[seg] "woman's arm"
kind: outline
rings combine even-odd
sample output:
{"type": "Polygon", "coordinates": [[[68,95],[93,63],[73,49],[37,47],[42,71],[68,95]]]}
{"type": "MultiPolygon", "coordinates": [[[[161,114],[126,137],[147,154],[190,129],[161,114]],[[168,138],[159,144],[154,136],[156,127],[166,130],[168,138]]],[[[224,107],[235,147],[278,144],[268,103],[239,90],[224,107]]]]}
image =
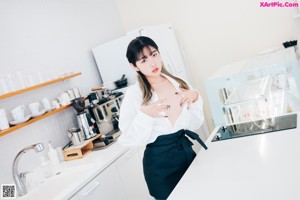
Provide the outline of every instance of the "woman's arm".
{"type": "Polygon", "coordinates": [[[204,119],[203,104],[203,100],[199,93],[198,92],[198,97],[197,101],[196,101],[189,106],[189,111],[191,114],[191,116],[188,127],[191,130],[196,130],[200,128],[203,123],[204,119]]]}
{"type": "Polygon", "coordinates": [[[191,116],[189,122],[188,129],[192,130],[196,130],[202,126],[204,119],[203,104],[203,100],[199,92],[195,89],[185,80],[184,80],[187,84],[189,87],[189,89],[187,90],[182,89],[182,91],[178,93],[180,94],[178,95],[182,95],[182,103],[186,105],[184,106],[187,106],[188,112],[190,112],[191,116]]]}

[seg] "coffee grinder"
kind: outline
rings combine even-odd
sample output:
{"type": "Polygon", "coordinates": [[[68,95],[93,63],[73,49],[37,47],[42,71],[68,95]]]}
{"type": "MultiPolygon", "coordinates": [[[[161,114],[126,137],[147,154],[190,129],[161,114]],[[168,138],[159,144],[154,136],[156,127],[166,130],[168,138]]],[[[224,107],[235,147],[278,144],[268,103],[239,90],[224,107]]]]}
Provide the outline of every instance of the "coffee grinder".
{"type": "Polygon", "coordinates": [[[100,121],[103,120],[103,116],[101,112],[101,111],[98,110],[98,106],[97,105],[99,101],[99,97],[97,93],[95,91],[94,93],[90,93],[87,97],[90,103],[90,104],[87,108],[89,112],[89,113],[93,119],[95,119],[96,122],[99,128],[100,125],[100,121]]]}
{"type": "Polygon", "coordinates": [[[77,111],[77,121],[80,128],[83,132],[86,140],[92,138],[97,135],[98,132],[99,134],[99,130],[97,130],[98,127],[94,120],[85,110],[85,101],[84,97],[79,97],[81,98],[76,98],[71,101],[72,103],[73,108],[77,111]]]}

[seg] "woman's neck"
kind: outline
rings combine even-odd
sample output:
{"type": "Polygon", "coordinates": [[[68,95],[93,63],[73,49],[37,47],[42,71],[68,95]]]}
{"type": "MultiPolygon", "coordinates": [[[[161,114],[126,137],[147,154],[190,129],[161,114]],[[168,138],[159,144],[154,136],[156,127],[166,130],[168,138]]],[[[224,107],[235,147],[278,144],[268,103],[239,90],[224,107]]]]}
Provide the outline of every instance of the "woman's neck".
{"type": "Polygon", "coordinates": [[[158,87],[163,83],[167,80],[166,79],[165,77],[160,75],[161,76],[153,77],[148,77],[147,79],[151,86],[152,90],[153,90],[155,91],[157,87],[158,87]]]}
{"type": "Polygon", "coordinates": [[[165,80],[166,78],[160,75],[159,76],[153,77],[147,77],[147,79],[151,86],[153,86],[159,84],[165,80]]]}

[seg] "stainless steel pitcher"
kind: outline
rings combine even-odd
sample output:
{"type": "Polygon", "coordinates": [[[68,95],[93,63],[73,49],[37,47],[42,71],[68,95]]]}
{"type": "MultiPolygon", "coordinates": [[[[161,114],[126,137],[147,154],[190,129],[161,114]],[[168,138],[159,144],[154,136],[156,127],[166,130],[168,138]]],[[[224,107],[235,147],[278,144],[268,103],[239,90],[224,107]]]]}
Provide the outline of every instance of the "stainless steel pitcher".
{"type": "Polygon", "coordinates": [[[71,140],[72,144],[75,146],[77,146],[83,143],[85,139],[85,137],[82,131],[80,130],[82,129],[76,128],[72,128],[68,129],[68,136],[71,140]]]}

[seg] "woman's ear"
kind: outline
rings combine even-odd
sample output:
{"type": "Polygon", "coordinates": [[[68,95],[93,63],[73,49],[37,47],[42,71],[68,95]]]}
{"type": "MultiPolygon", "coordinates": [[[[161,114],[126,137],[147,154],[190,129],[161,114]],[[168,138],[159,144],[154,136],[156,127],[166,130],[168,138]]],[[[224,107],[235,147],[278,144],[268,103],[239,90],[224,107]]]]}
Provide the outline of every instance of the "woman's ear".
{"type": "Polygon", "coordinates": [[[130,65],[133,69],[134,70],[137,72],[140,71],[138,68],[131,63],[130,64],[130,65]]]}

